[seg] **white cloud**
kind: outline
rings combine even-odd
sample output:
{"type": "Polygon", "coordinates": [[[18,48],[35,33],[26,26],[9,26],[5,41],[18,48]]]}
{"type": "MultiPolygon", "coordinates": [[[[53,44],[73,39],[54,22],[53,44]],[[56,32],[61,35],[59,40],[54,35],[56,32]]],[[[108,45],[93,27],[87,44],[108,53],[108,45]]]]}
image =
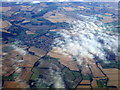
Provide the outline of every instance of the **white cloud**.
{"type": "Polygon", "coordinates": [[[53,80],[54,84],[54,88],[65,88],[65,85],[63,80],[61,76],[61,72],[58,70],[60,70],[55,64],[51,64],[54,65],[56,67],[57,71],[55,71],[51,68],[53,67],[50,67],[50,73],[51,77],[53,80]]]}
{"type": "Polygon", "coordinates": [[[14,51],[16,51],[20,53],[22,55],[26,55],[27,54],[27,50],[26,52],[23,48],[20,48],[14,45],[11,46],[16,50],[14,51]]]}
{"type": "Polygon", "coordinates": [[[36,3],[40,3],[42,1],[32,1],[31,3],[35,4],[36,3]]]}
{"type": "Polygon", "coordinates": [[[60,34],[62,38],[63,39],[57,38],[55,39],[53,47],[59,48],[58,49],[58,51],[62,53],[67,55],[71,55],[75,57],[76,57],[77,62],[79,62],[79,64],[83,64],[82,63],[85,59],[85,57],[87,62],[88,58],[90,59],[94,59],[94,56],[96,56],[103,60],[105,60],[105,63],[110,61],[105,58],[110,55],[106,53],[108,51],[117,55],[118,43],[117,45],[118,39],[118,35],[116,34],[109,35],[113,32],[108,31],[106,30],[110,28],[106,28],[103,24],[102,26],[98,25],[102,22],[97,21],[94,17],[90,17],[81,15],[81,19],[82,18],[84,19],[80,21],[80,20],[72,22],[70,23],[74,26],[70,28],[72,29],[70,30],[63,29],[57,33],[60,34]],[[99,23],[96,23],[97,22],[99,23]]]}

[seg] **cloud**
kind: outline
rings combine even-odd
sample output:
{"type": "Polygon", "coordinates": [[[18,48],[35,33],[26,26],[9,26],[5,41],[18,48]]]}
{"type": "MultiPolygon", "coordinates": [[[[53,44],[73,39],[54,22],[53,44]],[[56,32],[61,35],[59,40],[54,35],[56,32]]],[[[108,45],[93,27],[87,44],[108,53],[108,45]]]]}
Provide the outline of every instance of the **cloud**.
{"type": "Polygon", "coordinates": [[[26,55],[27,54],[27,50],[26,52],[23,48],[20,48],[14,45],[11,46],[16,50],[14,51],[16,51],[20,53],[22,55],[26,55]]]}
{"type": "Polygon", "coordinates": [[[31,3],[35,4],[36,3],[40,3],[40,1],[32,1],[31,3]]]}
{"type": "Polygon", "coordinates": [[[51,68],[53,67],[50,67],[50,71],[51,77],[53,80],[54,84],[54,88],[65,88],[65,85],[63,80],[61,76],[61,72],[60,72],[58,67],[55,65],[58,69],[58,71],[55,71],[51,68]]]}
{"type": "Polygon", "coordinates": [[[64,29],[57,32],[62,38],[57,38],[55,39],[53,44],[53,48],[57,48],[59,53],[60,51],[61,53],[66,55],[70,55],[75,58],[78,64],[80,65],[84,62],[89,62],[89,60],[94,60],[95,63],[95,57],[97,57],[102,60],[106,63],[108,63],[110,59],[114,59],[109,57],[111,57],[111,55],[117,55],[118,45],[118,35],[114,33],[112,33],[110,28],[105,27],[100,21],[97,21],[95,17],[92,17],[80,15],[81,18],[83,18],[82,20],[72,21],[74,22],[69,22],[72,26],[70,30],[64,29]]]}

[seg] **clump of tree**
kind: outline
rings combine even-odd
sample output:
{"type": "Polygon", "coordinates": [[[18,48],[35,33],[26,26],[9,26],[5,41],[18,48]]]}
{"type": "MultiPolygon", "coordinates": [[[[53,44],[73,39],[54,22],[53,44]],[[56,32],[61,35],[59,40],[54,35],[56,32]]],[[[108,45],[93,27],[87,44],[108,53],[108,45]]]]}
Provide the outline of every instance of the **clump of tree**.
{"type": "Polygon", "coordinates": [[[48,7],[43,9],[39,12],[38,11],[37,15],[31,16],[34,17],[38,17],[42,16],[48,12],[51,11],[56,10],[58,6],[54,3],[50,3],[49,5],[48,3],[48,7]]]}

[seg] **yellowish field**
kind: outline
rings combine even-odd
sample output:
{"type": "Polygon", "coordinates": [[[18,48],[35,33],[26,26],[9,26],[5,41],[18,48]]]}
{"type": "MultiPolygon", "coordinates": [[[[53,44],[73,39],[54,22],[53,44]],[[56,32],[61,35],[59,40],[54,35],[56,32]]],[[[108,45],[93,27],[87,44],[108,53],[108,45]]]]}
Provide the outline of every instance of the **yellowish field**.
{"type": "Polygon", "coordinates": [[[108,86],[117,86],[118,88],[118,81],[114,80],[116,81],[111,80],[108,82],[108,86]]]}
{"type": "Polygon", "coordinates": [[[44,17],[54,23],[59,22],[65,22],[70,20],[71,19],[66,16],[58,12],[52,11],[54,12],[49,12],[44,15],[44,17]],[[51,15],[54,14],[56,15],[51,15]]]}
{"type": "Polygon", "coordinates": [[[34,52],[35,54],[36,55],[41,57],[45,55],[46,53],[47,52],[39,48],[33,47],[29,48],[30,53],[31,52],[34,52]]]}
{"type": "Polygon", "coordinates": [[[3,67],[2,65],[3,69],[2,67],[2,72],[4,76],[8,76],[14,72],[16,70],[17,66],[17,60],[21,59],[21,56],[17,56],[19,57],[16,56],[20,54],[19,53],[13,50],[7,53],[4,53],[4,57],[1,59],[3,59],[2,62],[3,67]]]}
{"type": "Polygon", "coordinates": [[[30,31],[26,31],[26,34],[29,34],[27,35],[32,34],[36,34],[30,31]]]}
{"type": "Polygon", "coordinates": [[[113,14],[107,13],[104,14],[106,15],[110,15],[111,16],[113,14]]]}
{"type": "Polygon", "coordinates": [[[0,24],[0,28],[6,28],[11,26],[11,23],[5,20],[6,21],[2,21],[1,19],[0,24]]]}
{"type": "Polygon", "coordinates": [[[93,80],[91,84],[93,88],[99,87],[98,86],[95,78],[93,78],[93,80]]]}
{"type": "Polygon", "coordinates": [[[26,68],[22,70],[20,77],[22,80],[27,82],[28,80],[29,82],[29,79],[32,73],[31,70],[31,68],[26,68]]]}
{"type": "Polygon", "coordinates": [[[65,9],[67,11],[74,11],[75,9],[71,7],[63,7],[63,9],[65,9]]]}
{"type": "Polygon", "coordinates": [[[59,31],[56,29],[50,29],[52,30],[48,30],[51,31],[59,31]]]}
{"type": "Polygon", "coordinates": [[[0,44],[0,49],[1,49],[5,47],[10,45],[7,44],[0,44]]]}
{"type": "Polygon", "coordinates": [[[25,20],[21,23],[26,23],[31,22],[29,20],[25,20]]]}
{"type": "Polygon", "coordinates": [[[114,74],[118,75],[118,71],[120,71],[120,70],[119,70],[115,68],[110,68],[112,69],[103,69],[104,72],[108,75],[114,74]]]}
{"type": "Polygon", "coordinates": [[[102,22],[105,23],[109,23],[113,21],[113,18],[108,16],[104,16],[102,22]]]}
{"type": "Polygon", "coordinates": [[[0,12],[6,12],[10,10],[12,8],[10,7],[0,7],[0,12]]]}
{"type": "Polygon", "coordinates": [[[83,6],[78,6],[78,8],[83,9],[90,9],[83,6]]]}
{"type": "Polygon", "coordinates": [[[25,6],[21,5],[21,10],[24,11],[31,11],[35,8],[30,6],[25,6]]]}
{"type": "Polygon", "coordinates": [[[90,84],[90,80],[81,80],[83,81],[79,84],[90,84]]]}
{"type": "MultiPolygon", "coordinates": [[[[11,33],[6,30],[2,29],[2,32],[9,33],[11,33]]],[[[0,31],[1,31],[1,30],[0,29],[0,31]]]]}
{"type": "Polygon", "coordinates": [[[23,58],[24,62],[21,64],[19,65],[22,67],[33,67],[34,63],[39,59],[39,57],[27,54],[23,56],[23,58]]]}
{"type": "MultiPolygon", "coordinates": [[[[76,90],[80,90],[80,88],[86,89],[85,88],[89,88],[89,90],[90,90],[91,87],[90,85],[79,85],[79,86],[77,86],[76,90]]],[[[88,90],[88,89],[87,90],[88,90]]]]}
{"type": "Polygon", "coordinates": [[[6,88],[10,88],[8,89],[13,88],[26,88],[27,86],[24,82],[20,82],[10,81],[5,81],[3,87],[6,88]]]}
{"type": "Polygon", "coordinates": [[[112,26],[109,27],[112,27],[119,28],[120,26],[120,25],[116,25],[112,26]]]}
{"type": "Polygon", "coordinates": [[[101,71],[96,65],[97,64],[93,64],[91,65],[90,66],[90,67],[92,71],[93,76],[96,77],[104,77],[104,75],[101,71]]]}
{"type": "Polygon", "coordinates": [[[120,79],[119,81],[118,76],[120,72],[120,70],[116,69],[112,68],[114,69],[103,69],[103,70],[105,73],[105,75],[106,73],[109,79],[108,86],[117,86],[118,88],[118,82],[120,82],[120,79]]]}

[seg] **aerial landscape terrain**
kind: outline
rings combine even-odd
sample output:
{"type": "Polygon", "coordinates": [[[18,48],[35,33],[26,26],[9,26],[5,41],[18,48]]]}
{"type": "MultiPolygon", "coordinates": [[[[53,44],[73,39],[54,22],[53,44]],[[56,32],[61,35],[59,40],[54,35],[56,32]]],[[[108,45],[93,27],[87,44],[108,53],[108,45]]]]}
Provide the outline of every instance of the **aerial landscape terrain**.
{"type": "Polygon", "coordinates": [[[120,59],[119,52],[120,50],[118,42],[118,38],[120,31],[119,32],[120,25],[119,20],[120,16],[118,13],[119,9],[119,3],[115,2],[46,2],[34,3],[26,2],[22,3],[10,2],[2,2],[2,5],[0,5],[0,15],[2,16],[0,19],[0,30],[1,34],[0,40],[1,40],[0,44],[0,48],[3,52],[0,52],[0,57],[2,57],[0,60],[1,66],[0,64],[0,69],[2,69],[2,72],[0,72],[0,80],[2,77],[2,88],[32,88],[30,89],[39,88],[68,88],[73,89],[86,88],[90,89],[99,88],[120,88],[119,82],[120,82],[118,73],[120,72],[120,59]]]}

